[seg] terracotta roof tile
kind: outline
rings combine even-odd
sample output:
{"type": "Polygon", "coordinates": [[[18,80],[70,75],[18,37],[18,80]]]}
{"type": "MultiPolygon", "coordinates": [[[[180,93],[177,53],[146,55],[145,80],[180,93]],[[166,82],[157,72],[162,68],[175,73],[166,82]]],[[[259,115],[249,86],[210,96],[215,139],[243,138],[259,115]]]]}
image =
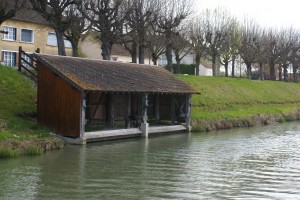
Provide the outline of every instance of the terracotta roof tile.
{"type": "Polygon", "coordinates": [[[163,68],[158,66],[143,65],[123,63],[108,61],[79,58],[59,56],[35,54],[37,60],[58,75],[80,90],[85,91],[123,92],[128,93],[140,93],[144,92],[151,93],[179,93],[183,94],[188,93],[200,93],[186,83],[163,68]]]}

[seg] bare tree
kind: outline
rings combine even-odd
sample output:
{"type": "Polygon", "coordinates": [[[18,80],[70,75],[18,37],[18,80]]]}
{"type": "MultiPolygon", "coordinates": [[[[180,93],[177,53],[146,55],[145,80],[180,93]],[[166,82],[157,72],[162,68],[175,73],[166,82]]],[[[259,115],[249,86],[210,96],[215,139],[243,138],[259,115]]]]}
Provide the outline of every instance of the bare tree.
{"type": "Polygon", "coordinates": [[[172,47],[175,57],[176,63],[177,73],[179,72],[178,69],[179,69],[181,60],[189,53],[193,47],[191,43],[189,41],[187,35],[187,27],[184,26],[177,29],[179,30],[173,34],[172,41],[172,47]]]}
{"type": "Polygon", "coordinates": [[[154,65],[157,65],[157,61],[161,55],[165,54],[166,44],[164,35],[160,32],[155,31],[155,29],[152,29],[148,31],[147,35],[147,39],[148,43],[147,47],[151,54],[151,57],[154,65]]]}
{"type": "Polygon", "coordinates": [[[226,28],[226,30],[224,30],[225,36],[225,40],[223,40],[223,42],[220,54],[220,60],[222,65],[224,65],[225,69],[225,76],[228,77],[228,67],[230,62],[233,62],[232,69],[232,77],[234,77],[234,62],[238,53],[239,47],[240,49],[241,39],[239,30],[239,26],[235,18],[232,17],[228,22],[229,25],[226,28]]]}
{"type": "Polygon", "coordinates": [[[218,8],[217,8],[213,10],[206,10],[205,19],[205,24],[206,28],[205,39],[207,43],[206,50],[208,53],[212,61],[213,76],[216,76],[217,72],[216,63],[217,59],[220,55],[222,48],[223,43],[226,39],[226,30],[228,29],[228,25],[229,25],[228,21],[230,21],[230,16],[228,11],[220,8],[219,6],[218,8]]]}
{"type": "MultiPolygon", "coordinates": [[[[71,43],[72,47],[72,56],[77,57],[79,56],[79,47],[78,47],[82,34],[91,28],[90,24],[85,18],[79,10],[78,10],[76,5],[72,5],[68,7],[64,13],[64,16],[69,19],[73,19],[71,20],[70,21],[69,27],[64,33],[64,37],[71,43]]],[[[85,0],[81,1],[84,2],[88,2],[85,0]]]]}
{"type": "Polygon", "coordinates": [[[24,6],[25,2],[24,0],[1,0],[0,3],[0,25],[5,21],[10,18],[14,17],[17,11],[24,6]]]}
{"type": "Polygon", "coordinates": [[[128,4],[128,6],[126,14],[126,22],[129,26],[130,27],[130,31],[136,33],[134,36],[137,38],[139,58],[139,62],[140,64],[144,64],[145,56],[145,51],[147,43],[146,38],[147,30],[153,25],[156,20],[157,15],[158,1],[156,0],[128,0],[127,6],[128,4]]]}
{"type": "Polygon", "coordinates": [[[206,33],[204,24],[204,13],[201,13],[201,14],[194,19],[193,19],[189,25],[189,32],[188,37],[192,45],[192,51],[193,51],[195,55],[196,69],[196,73],[197,77],[199,75],[200,67],[200,62],[202,57],[205,56],[206,48],[206,44],[205,33],[206,33]]]}
{"type": "Polygon", "coordinates": [[[121,12],[124,5],[124,0],[88,0],[89,4],[79,5],[80,10],[84,15],[93,25],[93,29],[100,33],[97,37],[100,42],[101,42],[102,56],[104,60],[110,60],[111,51],[112,45],[118,42],[122,34],[122,28],[124,20],[125,13],[121,12]]]}
{"type": "Polygon", "coordinates": [[[270,79],[274,81],[276,80],[276,77],[275,64],[278,64],[279,52],[279,34],[277,30],[273,29],[269,29],[267,32],[266,36],[265,43],[266,54],[268,59],[268,63],[270,70],[270,79]]]}
{"type": "Polygon", "coordinates": [[[134,63],[137,63],[137,58],[138,50],[137,52],[138,45],[136,32],[132,31],[125,33],[120,39],[120,41],[119,43],[124,46],[125,49],[130,53],[132,61],[130,62],[134,63]]]}
{"type": "Polygon", "coordinates": [[[265,78],[264,77],[264,65],[268,63],[268,57],[267,57],[265,41],[267,36],[266,34],[266,30],[261,28],[261,29],[258,30],[257,37],[254,44],[255,44],[256,56],[256,61],[259,65],[260,73],[260,80],[262,80],[262,82],[265,78]]]}
{"type": "Polygon", "coordinates": [[[241,30],[241,44],[239,52],[240,52],[240,55],[247,67],[247,76],[250,80],[251,79],[252,73],[252,64],[256,62],[257,56],[257,48],[256,44],[258,37],[259,26],[256,22],[250,19],[245,19],[242,25],[241,30]]]}
{"type": "Polygon", "coordinates": [[[170,40],[175,29],[182,24],[182,23],[191,13],[192,4],[192,0],[164,0],[160,1],[160,10],[157,21],[157,25],[159,29],[164,35],[166,39],[166,54],[165,52],[167,59],[167,66],[173,73],[172,58],[172,40],[170,40]]]}
{"type": "Polygon", "coordinates": [[[70,26],[70,24],[72,20],[71,18],[67,18],[64,14],[67,8],[72,5],[75,4],[76,0],[30,0],[34,10],[38,12],[42,17],[48,21],[51,27],[52,27],[56,34],[58,47],[58,54],[61,55],[66,55],[65,49],[64,38],[64,33],[70,26]]]}
{"type": "Polygon", "coordinates": [[[288,80],[288,66],[292,63],[298,52],[300,48],[299,41],[299,35],[292,27],[288,29],[284,29],[280,31],[278,41],[278,47],[279,45],[278,52],[279,57],[278,60],[279,64],[282,64],[284,81],[287,82],[288,80]]]}

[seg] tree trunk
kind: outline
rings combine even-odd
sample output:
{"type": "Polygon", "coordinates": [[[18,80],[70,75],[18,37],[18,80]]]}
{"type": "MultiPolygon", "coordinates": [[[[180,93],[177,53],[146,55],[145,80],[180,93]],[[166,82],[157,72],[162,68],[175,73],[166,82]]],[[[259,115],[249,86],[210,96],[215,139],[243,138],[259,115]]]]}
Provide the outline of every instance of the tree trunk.
{"type": "Polygon", "coordinates": [[[275,69],[274,65],[274,61],[272,60],[269,61],[270,67],[269,65],[270,69],[270,78],[271,80],[276,81],[275,69]]]}
{"type": "Polygon", "coordinates": [[[157,64],[158,57],[153,55],[152,53],[152,60],[154,65],[158,65],[157,64]]]}
{"type": "Polygon", "coordinates": [[[247,69],[247,78],[251,80],[252,74],[251,63],[246,63],[247,69]]]}
{"type": "Polygon", "coordinates": [[[224,64],[225,70],[225,77],[228,77],[228,64],[230,63],[226,62],[224,63],[225,65],[224,64]]]}
{"type": "Polygon", "coordinates": [[[101,46],[102,52],[101,54],[103,58],[103,60],[111,60],[110,51],[111,48],[110,47],[109,41],[103,41],[102,39],[102,44],[101,46]]]}
{"type": "Polygon", "coordinates": [[[74,57],[78,57],[79,56],[79,52],[78,41],[77,43],[73,41],[72,43],[71,41],[72,47],[72,56],[74,57]]]}
{"type": "Polygon", "coordinates": [[[137,43],[135,42],[132,43],[131,55],[132,63],[137,63],[137,43]]]}
{"type": "Polygon", "coordinates": [[[263,81],[264,81],[264,77],[263,68],[263,63],[260,63],[260,80],[263,81]]]}
{"type": "Polygon", "coordinates": [[[288,82],[288,71],[287,67],[289,67],[285,64],[283,67],[284,71],[284,81],[287,82],[288,82]]]}
{"type": "Polygon", "coordinates": [[[293,64],[293,80],[296,84],[298,81],[297,70],[298,66],[294,66],[293,64]]]}
{"type": "Polygon", "coordinates": [[[200,70],[200,63],[201,57],[199,53],[196,53],[195,61],[196,63],[196,76],[199,76],[200,70]]]}
{"type": "Polygon", "coordinates": [[[167,60],[167,67],[172,73],[174,72],[173,68],[172,53],[172,43],[170,39],[172,35],[171,31],[167,31],[166,34],[166,42],[167,40],[166,49],[166,53],[165,53],[167,60]]]}
{"type": "Polygon", "coordinates": [[[216,55],[212,55],[212,66],[213,76],[216,76],[217,72],[216,74],[216,55]]]}
{"type": "Polygon", "coordinates": [[[278,65],[279,77],[279,81],[282,81],[282,65],[280,64],[278,65]]]}
{"type": "Polygon", "coordinates": [[[56,35],[57,39],[58,51],[58,55],[65,56],[66,56],[65,46],[64,41],[63,32],[62,32],[59,30],[55,30],[56,35]]]}
{"type": "Polygon", "coordinates": [[[235,76],[235,57],[233,57],[232,60],[232,74],[231,75],[233,79],[235,76]]]}
{"type": "Polygon", "coordinates": [[[173,71],[177,74],[181,73],[180,72],[180,63],[181,61],[180,57],[179,52],[175,51],[175,55],[176,65],[176,69],[173,71]]]}
{"type": "Polygon", "coordinates": [[[144,44],[140,44],[139,47],[139,64],[144,64],[145,56],[145,49],[144,44]]]}

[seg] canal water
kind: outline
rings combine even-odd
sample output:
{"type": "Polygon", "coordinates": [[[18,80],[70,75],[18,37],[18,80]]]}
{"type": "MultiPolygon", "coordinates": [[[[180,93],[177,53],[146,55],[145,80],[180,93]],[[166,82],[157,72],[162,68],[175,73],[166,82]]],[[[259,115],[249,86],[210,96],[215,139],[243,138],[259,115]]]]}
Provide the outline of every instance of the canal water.
{"type": "Polygon", "coordinates": [[[36,157],[25,157],[17,159],[0,160],[0,199],[73,199],[171,199],[300,199],[300,122],[245,129],[238,129],[218,132],[168,135],[143,139],[134,139],[110,142],[90,144],[86,146],[68,146],[66,149],[47,153],[36,157]]]}

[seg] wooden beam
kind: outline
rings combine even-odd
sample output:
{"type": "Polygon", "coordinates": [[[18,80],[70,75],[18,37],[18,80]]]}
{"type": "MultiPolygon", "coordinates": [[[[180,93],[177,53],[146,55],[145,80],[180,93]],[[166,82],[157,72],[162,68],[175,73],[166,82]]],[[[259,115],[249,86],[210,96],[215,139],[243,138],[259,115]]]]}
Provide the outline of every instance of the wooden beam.
{"type": "Polygon", "coordinates": [[[186,94],[186,119],[185,119],[187,131],[190,132],[191,130],[191,103],[192,105],[191,100],[192,95],[190,94],[186,94]]]}
{"type": "Polygon", "coordinates": [[[147,109],[148,105],[148,94],[146,93],[147,94],[143,94],[142,97],[142,121],[143,123],[147,123],[148,119],[147,109]]]}
{"type": "Polygon", "coordinates": [[[171,124],[175,124],[176,116],[176,111],[175,113],[176,109],[176,104],[175,100],[176,102],[175,96],[173,93],[171,96],[171,124]]]}
{"type": "Polygon", "coordinates": [[[160,121],[160,98],[159,94],[156,94],[155,97],[155,112],[156,122],[159,123],[160,121]]]}
{"type": "Polygon", "coordinates": [[[85,140],[85,133],[86,117],[86,94],[84,93],[82,93],[82,101],[81,106],[80,127],[80,138],[84,140],[85,140]]]}
{"type": "Polygon", "coordinates": [[[110,127],[113,128],[114,126],[114,95],[110,93],[107,93],[107,118],[108,118],[107,120],[110,127]]]}
{"type": "Polygon", "coordinates": [[[103,99],[104,95],[104,93],[101,93],[98,102],[97,100],[98,104],[97,103],[96,107],[92,115],[93,118],[95,118],[97,111],[98,110],[101,103],[103,99]]]}
{"type": "Polygon", "coordinates": [[[130,122],[129,124],[130,120],[129,117],[131,114],[131,94],[127,94],[126,96],[125,105],[125,117],[124,115],[125,121],[125,127],[126,129],[129,128],[130,122]]]}

